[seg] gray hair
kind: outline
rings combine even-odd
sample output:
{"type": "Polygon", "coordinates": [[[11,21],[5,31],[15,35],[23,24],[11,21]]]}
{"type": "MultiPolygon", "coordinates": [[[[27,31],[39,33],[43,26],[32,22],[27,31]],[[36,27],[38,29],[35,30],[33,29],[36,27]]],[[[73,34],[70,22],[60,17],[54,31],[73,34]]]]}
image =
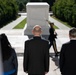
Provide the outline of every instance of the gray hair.
{"type": "Polygon", "coordinates": [[[69,32],[69,35],[74,38],[76,38],[76,28],[72,28],[69,32]]]}

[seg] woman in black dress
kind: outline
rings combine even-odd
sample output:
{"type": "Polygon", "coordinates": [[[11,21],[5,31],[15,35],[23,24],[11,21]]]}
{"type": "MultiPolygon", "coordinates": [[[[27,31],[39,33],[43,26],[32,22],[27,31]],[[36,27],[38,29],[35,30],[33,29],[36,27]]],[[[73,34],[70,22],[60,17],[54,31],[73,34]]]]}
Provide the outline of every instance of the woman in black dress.
{"type": "Polygon", "coordinates": [[[1,51],[2,59],[3,71],[3,75],[17,75],[18,65],[18,63],[16,54],[15,50],[11,47],[10,41],[9,43],[7,36],[5,34],[1,34],[0,37],[0,39],[1,43],[0,41],[1,47],[1,51]]]}
{"type": "Polygon", "coordinates": [[[57,37],[57,33],[55,31],[54,27],[54,23],[49,22],[51,21],[46,20],[50,25],[49,32],[50,34],[48,39],[50,42],[49,47],[49,49],[52,45],[55,53],[55,56],[58,56],[59,52],[57,51],[56,40],[55,40],[57,37]]]}

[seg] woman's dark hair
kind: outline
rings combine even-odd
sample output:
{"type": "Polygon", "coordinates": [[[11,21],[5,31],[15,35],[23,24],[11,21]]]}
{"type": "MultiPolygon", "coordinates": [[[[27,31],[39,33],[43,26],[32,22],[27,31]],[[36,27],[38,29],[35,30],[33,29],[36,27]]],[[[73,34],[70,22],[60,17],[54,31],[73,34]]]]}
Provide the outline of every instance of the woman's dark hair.
{"type": "Polygon", "coordinates": [[[1,39],[1,46],[2,58],[3,61],[8,60],[11,55],[11,45],[8,40],[7,36],[3,33],[3,35],[2,33],[0,37],[1,39]]]}

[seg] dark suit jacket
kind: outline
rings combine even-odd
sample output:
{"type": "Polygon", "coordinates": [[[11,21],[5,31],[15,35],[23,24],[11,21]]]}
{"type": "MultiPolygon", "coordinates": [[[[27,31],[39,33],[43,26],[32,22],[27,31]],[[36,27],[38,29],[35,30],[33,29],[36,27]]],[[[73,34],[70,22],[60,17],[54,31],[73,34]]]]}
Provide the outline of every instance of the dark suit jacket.
{"type": "Polygon", "coordinates": [[[59,63],[60,67],[60,72],[61,70],[62,75],[76,75],[76,40],[71,40],[71,41],[65,44],[63,44],[61,50],[60,55],[60,59],[59,63]]]}
{"type": "Polygon", "coordinates": [[[34,38],[25,42],[25,46],[24,55],[24,60],[23,64],[24,72],[26,72],[26,71],[31,74],[43,74],[44,72],[48,72],[49,70],[49,45],[48,41],[41,39],[41,37],[34,37],[34,38]]]}

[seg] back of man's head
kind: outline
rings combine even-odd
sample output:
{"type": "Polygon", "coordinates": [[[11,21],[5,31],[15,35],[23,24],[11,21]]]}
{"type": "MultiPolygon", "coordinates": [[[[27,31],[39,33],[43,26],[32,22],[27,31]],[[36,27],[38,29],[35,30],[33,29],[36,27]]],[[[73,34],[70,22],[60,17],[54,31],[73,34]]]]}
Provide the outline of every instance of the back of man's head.
{"type": "Polygon", "coordinates": [[[76,28],[72,28],[69,32],[70,39],[71,38],[76,38],[76,28]]]}
{"type": "Polygon", "coordinates": [[[40,36],[42,31],[41,28],[41,26],[40,25],[36,25],[34,26],[32,31],[34,36],[40,36]]]}

